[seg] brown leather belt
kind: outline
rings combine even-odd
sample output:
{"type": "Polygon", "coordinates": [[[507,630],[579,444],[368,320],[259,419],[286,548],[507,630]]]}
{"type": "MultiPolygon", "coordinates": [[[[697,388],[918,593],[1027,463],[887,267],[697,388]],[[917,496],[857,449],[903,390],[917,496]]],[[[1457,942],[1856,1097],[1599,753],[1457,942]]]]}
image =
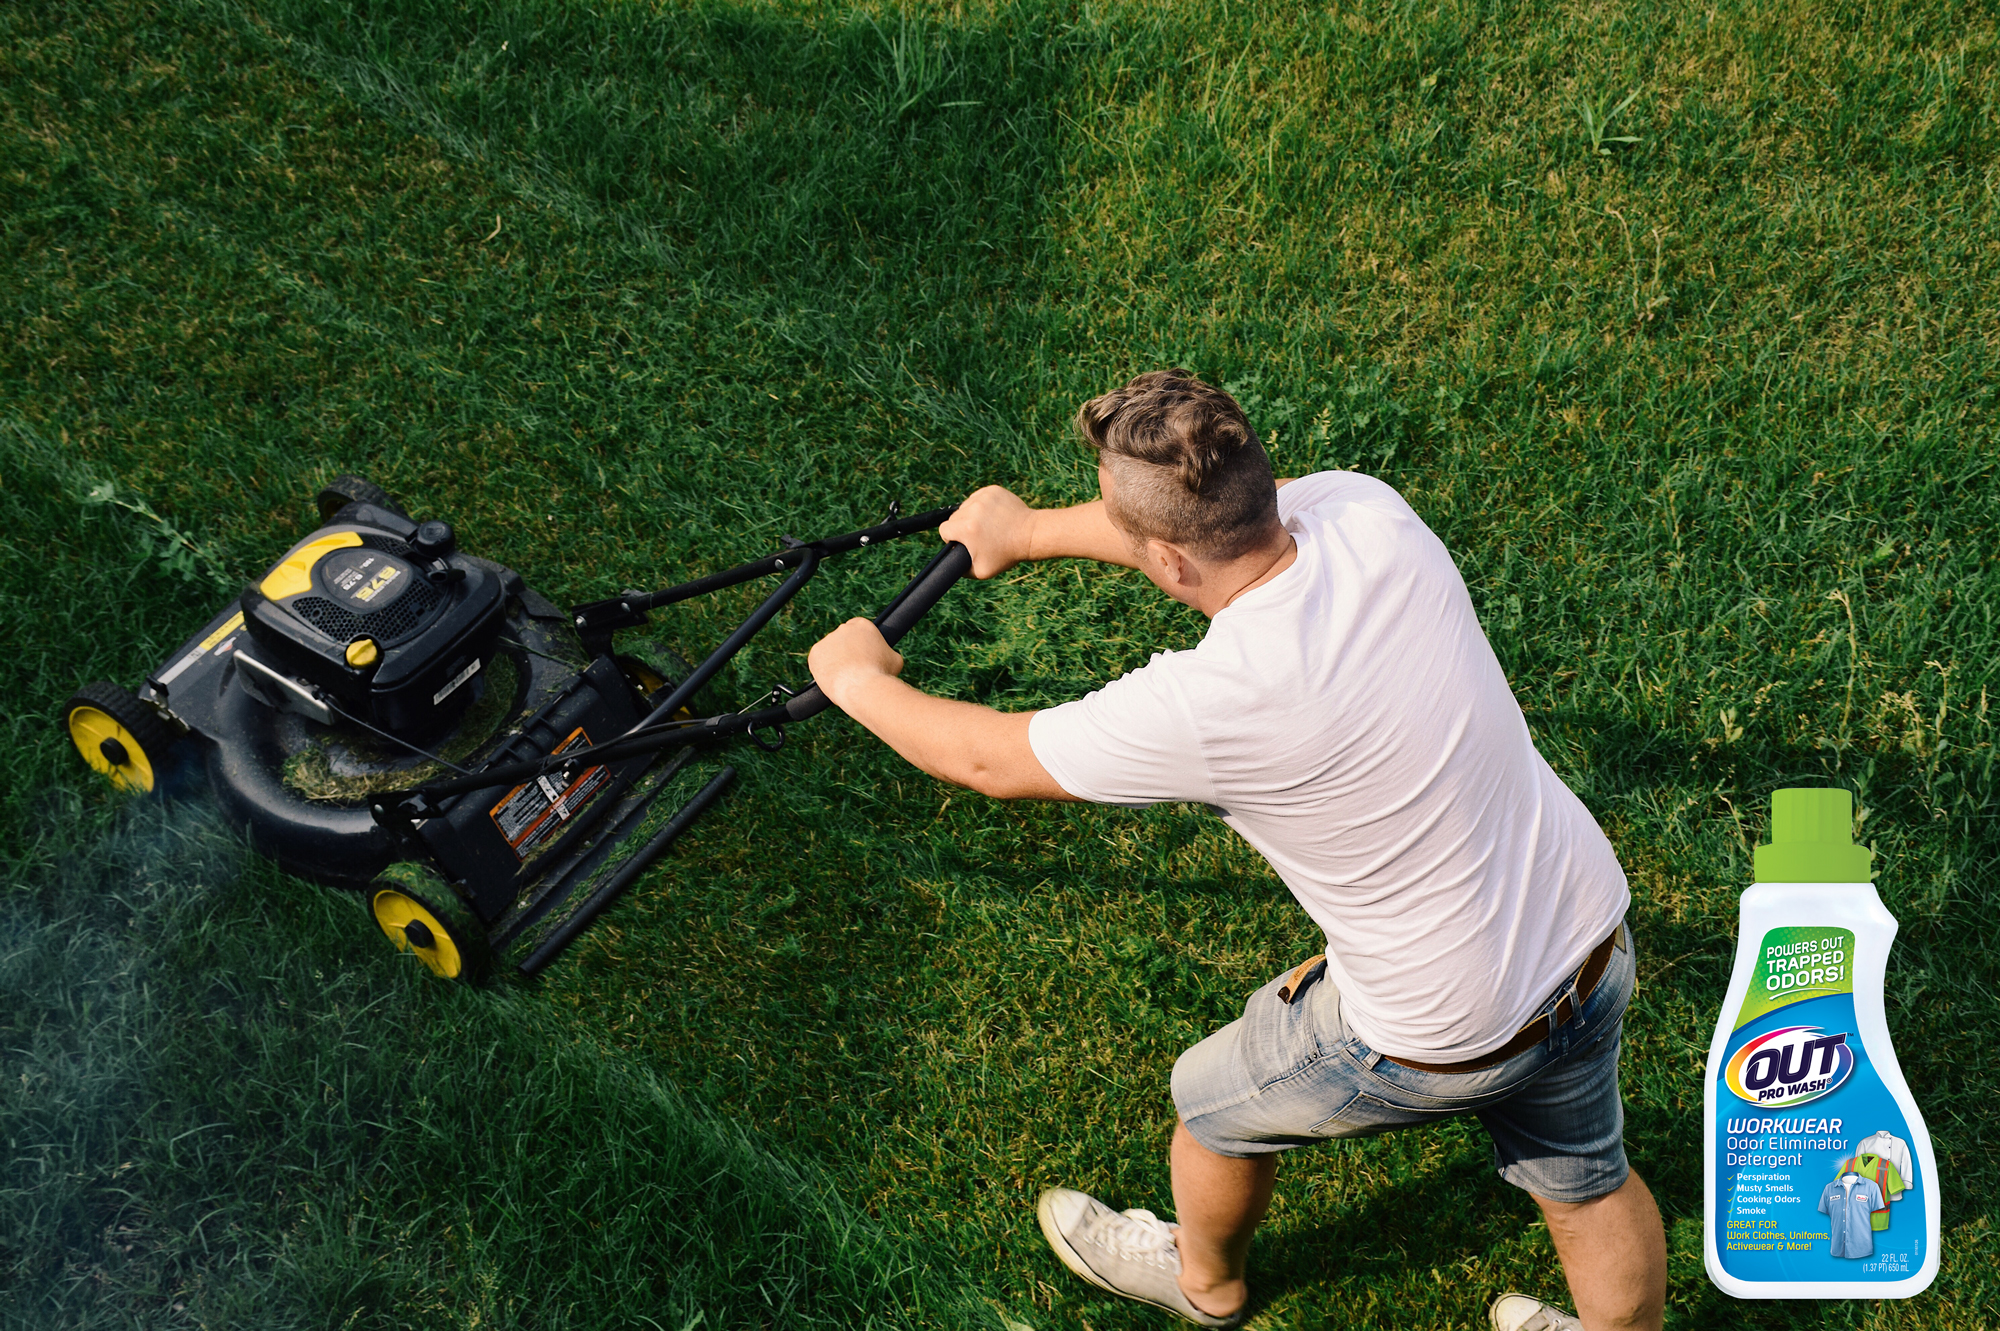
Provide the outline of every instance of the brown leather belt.
{"type": "Polygon", "coordinates": [[[1383,1054],[1385,1060],[1419,1071],[1449,1074],[1472,1072],[1500,1064],[1548,1040],[1573,1017],[1594,990],[1607,969],[1615,949],[1624,947],[1624,926],[1622,922],[1591,952],[1554,1008],[1524,1025],[1506,1044],[1488,1054],[1455,1064],[1432,1064],[1383,1054]]]}
{"type": "MultiPolygon", "coordinates": [[[[1503,1047],[1465,1062],[1446,1064],[1427,1063],[1383,1054],[1383,1059],[1414,1070],[1440,1074],[1466,1073],[1496,1066],[1548,1040],[1573,1017],[1595,989],[1607,969],[1614,950],[1625,947],[1623,922],[1587,956],[1554,1008],[1525,1024],[1503,1047]]],[[[1315,957],[1297,967],[1279,991],[1280,1000],[1290,1005],[1310,980],[1325,963],[1324,957],[1315,957]]]]}

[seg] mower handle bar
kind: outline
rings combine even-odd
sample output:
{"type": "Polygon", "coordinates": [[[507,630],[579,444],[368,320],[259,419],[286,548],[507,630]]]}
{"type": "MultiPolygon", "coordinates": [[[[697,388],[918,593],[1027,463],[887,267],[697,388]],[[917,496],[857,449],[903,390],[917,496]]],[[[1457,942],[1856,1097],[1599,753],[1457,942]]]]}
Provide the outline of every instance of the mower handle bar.
{"type": "Polygon", "coordinates": [[[959,505],[954,504],[912,515],[894,517],[870,528],[805,542],[789,543],[787,551],[728,570],[689,581],[639,598],[648,609],[669,605],[778,571],[795,564],[787,558],[793,550],[810,549],[818,552],[822,560],[889,540],[939,527],[957,511],[959,505]]]}
{"type": "MultiPolygon", "coordinates": [[[[892,648],[942,599],[951,586],[971,570],[971,557],[966,547],[957,542],[948,542],[876,617],[873,623],[892,648]]],[[[786,721],[803,721],[825,710],[831,703],[816,682],[784,703],[783,709],[786,721]]]]}
{"type": "MultiPolygon", "coordinates": [[[[816,683],[779,704],[697,720],[645,724],[615,740],[544,757],[490,767],[462,777],[426,784],[378,805],[382,815],[424,819],[440,812],[435,801],[464,792],[532,780],[555,771],[616,761],[680,744],[770,730],[817,715],[832,704],[816,683]]],[[[971,555],[961,543],[948,542],[873,621],[891,647],[898,643],[971,567],[971,555]]],[[[773,612],[816,571],[819,551],[807,547],[804,560],[792,560],[794,574],[759,610],[773,612]]],[[[715,654],[725,659],[770,617],[754,615],[715,654]]],[[[753,565],[760,573],[772,571],[769,560],[753,565]]],[[[671,715],[671,711],[656,707],[653,716],[671,715]]],[[[685,681],[674,693],[690,692],[685,681]]],[[[942,519],[934,512],[917,517],[942,519]]]]}
{"type": "Polygon", "coordinates": [[[580,634],[634,626],[643,622],[645,612],[745,583],[770,574],[797,570],[805,557],[829,558],[939,526],[956,512],[958,504],[906,516],[897,516],[869,528],[806,542],[788,541],[784,551],[650,593],[632,592],[575,607],[571,616],[580,634]]]}

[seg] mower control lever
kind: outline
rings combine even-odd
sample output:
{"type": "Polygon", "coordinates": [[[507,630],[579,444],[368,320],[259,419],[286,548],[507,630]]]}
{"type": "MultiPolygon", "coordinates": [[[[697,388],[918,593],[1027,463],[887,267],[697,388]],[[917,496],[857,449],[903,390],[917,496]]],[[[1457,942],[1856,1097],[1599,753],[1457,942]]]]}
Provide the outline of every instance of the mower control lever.
{"type": "Polygon", "coordinates": [[[614,632],[647,624],[649,611],[773,574],[796,571],[807,552],[824,559],[939,526],[956,511],[957,504],[907,517],[901,515],[899,505],[892,504],[889,517],[874,527],[807,542],[787,535],[779,538],[784,549],[776,554],[651,593],[625,592],[616,597],[575,606],[571,613],[573,624],[586,650],[594,655],[609,653],[614,632]]]}

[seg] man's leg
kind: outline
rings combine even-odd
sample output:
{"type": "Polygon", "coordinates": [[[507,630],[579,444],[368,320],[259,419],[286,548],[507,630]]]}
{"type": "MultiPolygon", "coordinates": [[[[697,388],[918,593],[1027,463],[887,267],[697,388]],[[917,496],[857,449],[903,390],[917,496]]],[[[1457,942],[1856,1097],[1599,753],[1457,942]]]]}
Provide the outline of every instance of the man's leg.
{"type": "Polygon", "coordinates": [[[1171,1147],[1172,1186],[1179,1228],[1178,1243],[1182,1264],[1180,1287],[1195,1306],[1214,1316],[1232,1316],[1248,1299],[1245,1269],[1250,1238],[1267,1210],[1273,1192],[1276,1163],[1275,1153],[1242,1158],[1219,1155],[1205,1148],[1177,1121],[1171,1147]]]}
{"type": "MultiPolygon", "coordinates": [[[[1584,1202],[1562,1202],[1536,1197],[1547,1222],[1575,1302],[1577,1315],[1588,1331],[1655,1331],[1662,1326],[1666,1268],[1664,1231],[1658,1207],[1639,1175],[1633,1171],[1616,1191],[1584,1202]]],[[[1179,1173],[1177,1152],[1175,1173],[1177,1200],[1179,1173]]]]}

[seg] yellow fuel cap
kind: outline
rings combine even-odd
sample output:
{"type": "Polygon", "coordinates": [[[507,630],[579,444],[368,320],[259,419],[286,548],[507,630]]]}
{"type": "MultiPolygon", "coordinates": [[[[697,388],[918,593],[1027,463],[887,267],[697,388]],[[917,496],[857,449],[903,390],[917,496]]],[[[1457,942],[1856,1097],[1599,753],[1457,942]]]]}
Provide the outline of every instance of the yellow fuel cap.
{"type": "Polygon", "coordinates": [[[359,669],[365,668],[376,663],[380,654],[376,643],[372,638],[363,637],[354,640],[347,645],[345,652],[345,659],[350,666],[359,669]]]}

